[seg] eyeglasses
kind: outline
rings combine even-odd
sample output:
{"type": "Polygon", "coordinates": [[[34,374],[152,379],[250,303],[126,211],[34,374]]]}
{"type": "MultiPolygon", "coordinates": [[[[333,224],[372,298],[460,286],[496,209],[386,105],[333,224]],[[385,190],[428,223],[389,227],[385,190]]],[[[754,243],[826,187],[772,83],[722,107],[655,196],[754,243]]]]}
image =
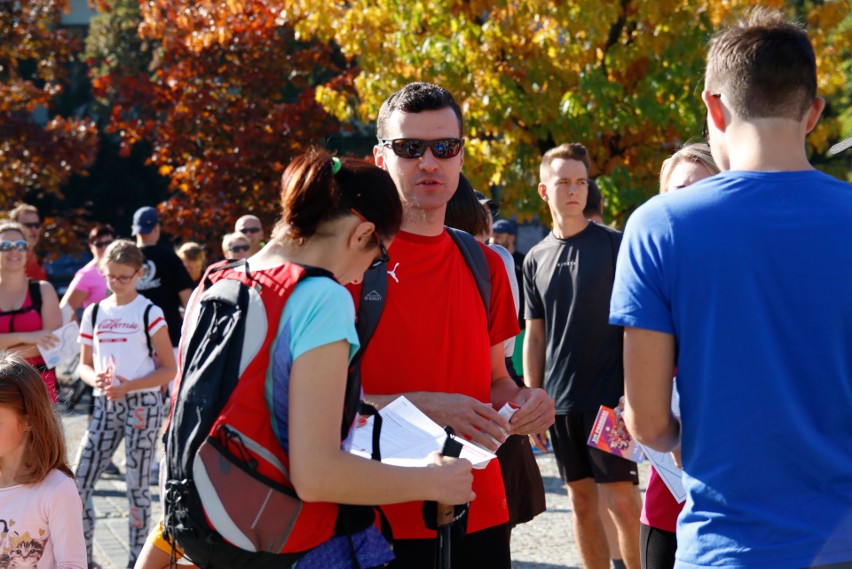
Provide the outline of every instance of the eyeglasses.
{"type": "Polygon", "coordinates": [[[250,249],[250,245],[231,245],[233,246],[229,246],[229,251],[234,253],[239,252],[246,252],[250,249]]]}
{"type": "Polygon", "coordinates": [[[239,230],[238,231],[245,234],[251,234],[256,233],[261,231],[263,230],[259,227],[246,227],[239,230]]]}
{"type": "Polygon", "coordinates": [[[30,222],[28,223],[21,223],[21,225],[29,229],[38,229],[42,226],[41,222],[30,222]]]}
{"type": "Polygon", "coordinates": [[[398,139],[380,139],[381,146],[390,147],[395,154],[402,158],[414,159],[422,157],[425,153],[427,147],[430,148],[435,158],[442,159],[448,159],[457,156],[461,150],[464,143],[463,139],[455,138],[447,138],[432,140],[425,140],[413,138],[400,138],[398,139]]]}
{"type": "Polygon", "coordinates": [[[105,248],[106,247],[113,242],[113,240],[110,240],[106,241],[102,241],[92,242],[91,244],[95,247],[99,249],[105,248]]]}
{"type": "MultiPolygon", "coordinates": [[[[369,268],[371,269],[376,268],[389,261],[389,254],[383,242],[375,228],[375,223],[373,233],[376,239],[380,254],[371,264],[369,268]]],[[[362,214],[353,208],[349,208],[351,212],[365,222],[369,222],[362,214]]]]}
{"type": "Polygon", "coordinates": [[[23,240],[13,241],[7,241],[3,240],[5,241],[0,241],[0,252],[18,251],[21,252],[28,250],[28,245],[27,241],[23,240]]]}
{"type": "Polygon", "coordinates": [[[138,271],[130,275],[117,275],[107,274],[106,276],[109,281],[114,282],[118,282],[124,284],[128,283],[137,275],[138,271]]]}

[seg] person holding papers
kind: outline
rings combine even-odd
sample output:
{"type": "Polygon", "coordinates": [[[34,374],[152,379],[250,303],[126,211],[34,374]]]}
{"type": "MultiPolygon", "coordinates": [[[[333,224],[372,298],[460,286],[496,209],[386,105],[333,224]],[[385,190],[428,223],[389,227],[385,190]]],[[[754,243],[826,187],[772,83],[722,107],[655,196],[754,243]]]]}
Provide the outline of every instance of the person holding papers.
{"type": "MultiPolygon", "coordinates": [[[[465,504],[476,497],[471,488],[473,481],[470,461],[431,455],[431,465],[410,468],[385,464],[350,453],[354,420],[344,441],[340,439],[349,364],[359,348],[353,300],[342,284],[360,282],[369,266],[382,267],[387,260],[387,250],[401,225],[402,207],[389,174],[363,160],[333,157],[323,150],[311,150],[293,160],[282,176],[282,214],[267,246],[246,260],[246,268],[257,282],[281,282],[289,289],[271,346],[266,396],[275,437],[289,460],[289,479],[302,502],[302,512],[328,505],[383,505],[415,500],[430,500],[450,505],[465,504]]],[[[331,567],[380,567],[393,560],[395,555],[377,527],[370,522],[362,530],[335,532],[335,518],[346,527],[346,515],[316,515],[317,524],[309,530],[315,543],[297,552],[279,554],[283,557],[305,553],[297,560],[298,569],[325,569],[331,567]]],[[[246,563],[238,566],[259,567],[277,554],[249,551],[226,542],[216,545],[246,563]]],[[[191,341],[195,298],[190,302],[183,342],[191,341]]]]}
{"type": "Polygon", "coordinates": [[[57,402],[56,376],[53,369],[47,369],[37,347],[51,348],[59,341],[51,332],[61,325],[61,313],[57,294],[51,283],[29,279],[26,275],[28,248],[24,228],[17,223],[3,222],[0,226],[0,351],[8,351],[25,358],[26,362],[38,370],[47,387],[52,402],[57,402]]]}

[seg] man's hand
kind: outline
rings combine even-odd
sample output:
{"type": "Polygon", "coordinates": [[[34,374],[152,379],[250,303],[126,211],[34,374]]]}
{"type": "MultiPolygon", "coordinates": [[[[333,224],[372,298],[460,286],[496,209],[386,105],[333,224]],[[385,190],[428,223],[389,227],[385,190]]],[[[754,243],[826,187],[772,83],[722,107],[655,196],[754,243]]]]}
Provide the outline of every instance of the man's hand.
{"type": "Polygon", "coordinates": [[[406,395],[416,406],[440,426],[451,426],[456,434],[465,438],[493,452],[500,446],[494,443],[492,438],[501,443],[505,441],[510,425],[490,404],[484,403],[466,395],[440,392],[419,392],[406,395]]]}
{"type": "Polygon", "coordinates": [[[544,390],[537,388],[525,388],[520,390],[513,402],[521,407],[512,417],[509,426],[509,434],[529,435],[543,433],[555,422],[555,406],[553,401],[544,390]]]}
{"type": "Polygon", "coordinates": [[[547,452],[548,435],[546,431],[540,433],[534,434],[530,434],[529,437],[530,442],[533,447],[538,449],[543,452],[547,452]]]}

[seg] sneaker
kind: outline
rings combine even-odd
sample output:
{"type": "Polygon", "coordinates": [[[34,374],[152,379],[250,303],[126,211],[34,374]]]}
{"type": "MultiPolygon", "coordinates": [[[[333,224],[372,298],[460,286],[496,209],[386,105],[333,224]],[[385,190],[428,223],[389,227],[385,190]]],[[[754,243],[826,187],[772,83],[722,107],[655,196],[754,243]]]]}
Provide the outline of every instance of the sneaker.
{"type": "Polygon", "coordinates": [[[121,475],[121,471],[119,469],[114,463],[111,460],[104,472],[105,475],[110,476],[116,477],[121,475]]]}

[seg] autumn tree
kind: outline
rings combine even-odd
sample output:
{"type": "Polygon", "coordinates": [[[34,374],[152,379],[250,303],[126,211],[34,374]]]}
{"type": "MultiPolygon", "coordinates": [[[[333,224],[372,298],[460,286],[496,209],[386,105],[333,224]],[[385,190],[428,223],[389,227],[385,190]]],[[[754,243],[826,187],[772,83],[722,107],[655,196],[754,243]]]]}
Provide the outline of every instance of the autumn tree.
{"type": "MultiPolygon", "coordinates": [[[[92,54],[93,85],[98,96],[111,107],[109,131],[119,133],[126,152],[141,140],[151,143],[150,161],[169,181],[172,197],[160,207],[165,229],[182,238],[215,243],[241,213],[250,212],[260,216],[269,228],[278,213],[279,176],[291,158],[312,144],[320,144],[340,127],[316,101],[315,85],[329,83],[345,92],[347,78],[342,59],[326,44],[299,39],[282,14],[281,2],[262,0],[220,3],[189,0],[153,0],[142,3],[135,29],[139,36],[127,38],[150,50],[150,57],[129,68],[110,64],[110,50],[92,54]]],[[[130,17],[127,0],[99,1],[99,9],[107,13],[121,9],[130,17]]],[[[133,26],[117,26],[109,29],[129,29],[133,26]]]]}
{"type": "MultiPolygon", "coordinates": [[[[22,0],[14,2],[0,2],[0,199],[3,210],[17,201],[35,202],[50,196],[61,196],[62,185],[74,174],[84,173],[95,157],[98,139],[94,124],[90,119],[62,116],[56,113],[55,104],[57,96],[62,92],[70,64],[79,48],[79,41],[68,31],[60,27],[61,13],[68,8],[68,2],[60,0],[22,0]]],[[[58,245],[69,235],[60,221],[48,217],[44,243],[58,245]]]]}
{"type": "MultiPolygon", "coordinates": [[[[508,211],[529,215],[546,211],[534,191],[541,153],[561,142],[578,141],[588,145],[610,217],[618,222],[655,191],[660,162],[679,144],[702,135],[704,110],[699,96],[702,89],[705,43],[716,28],[749,2],[700,0],[533,0],[493,1],[473,0],[328,0],[320,11],[311,0],[295,0],[287,14],[301,35],[335,42],[361,69],[354,80],[355,94],[332,87],[317,89],[318,100],[340,119],[372,123],[383,99],[409,81],[430,81],[450,89],[461,105],[466,119],[465,172],[480,189],[493,189],[508,211]]],[[[788,11],[807,22],[819,56],[821,94],[831,99],[850,90],[848,63],[850,52],[850,0],[795,1],[788,11]]],[[[837,121],[829,116],[810,137],[811,150],[819,154],[838,133],[837,121]]],[[[762,3],[782,7],[781,0],[768,0],[762,3]]]]}

